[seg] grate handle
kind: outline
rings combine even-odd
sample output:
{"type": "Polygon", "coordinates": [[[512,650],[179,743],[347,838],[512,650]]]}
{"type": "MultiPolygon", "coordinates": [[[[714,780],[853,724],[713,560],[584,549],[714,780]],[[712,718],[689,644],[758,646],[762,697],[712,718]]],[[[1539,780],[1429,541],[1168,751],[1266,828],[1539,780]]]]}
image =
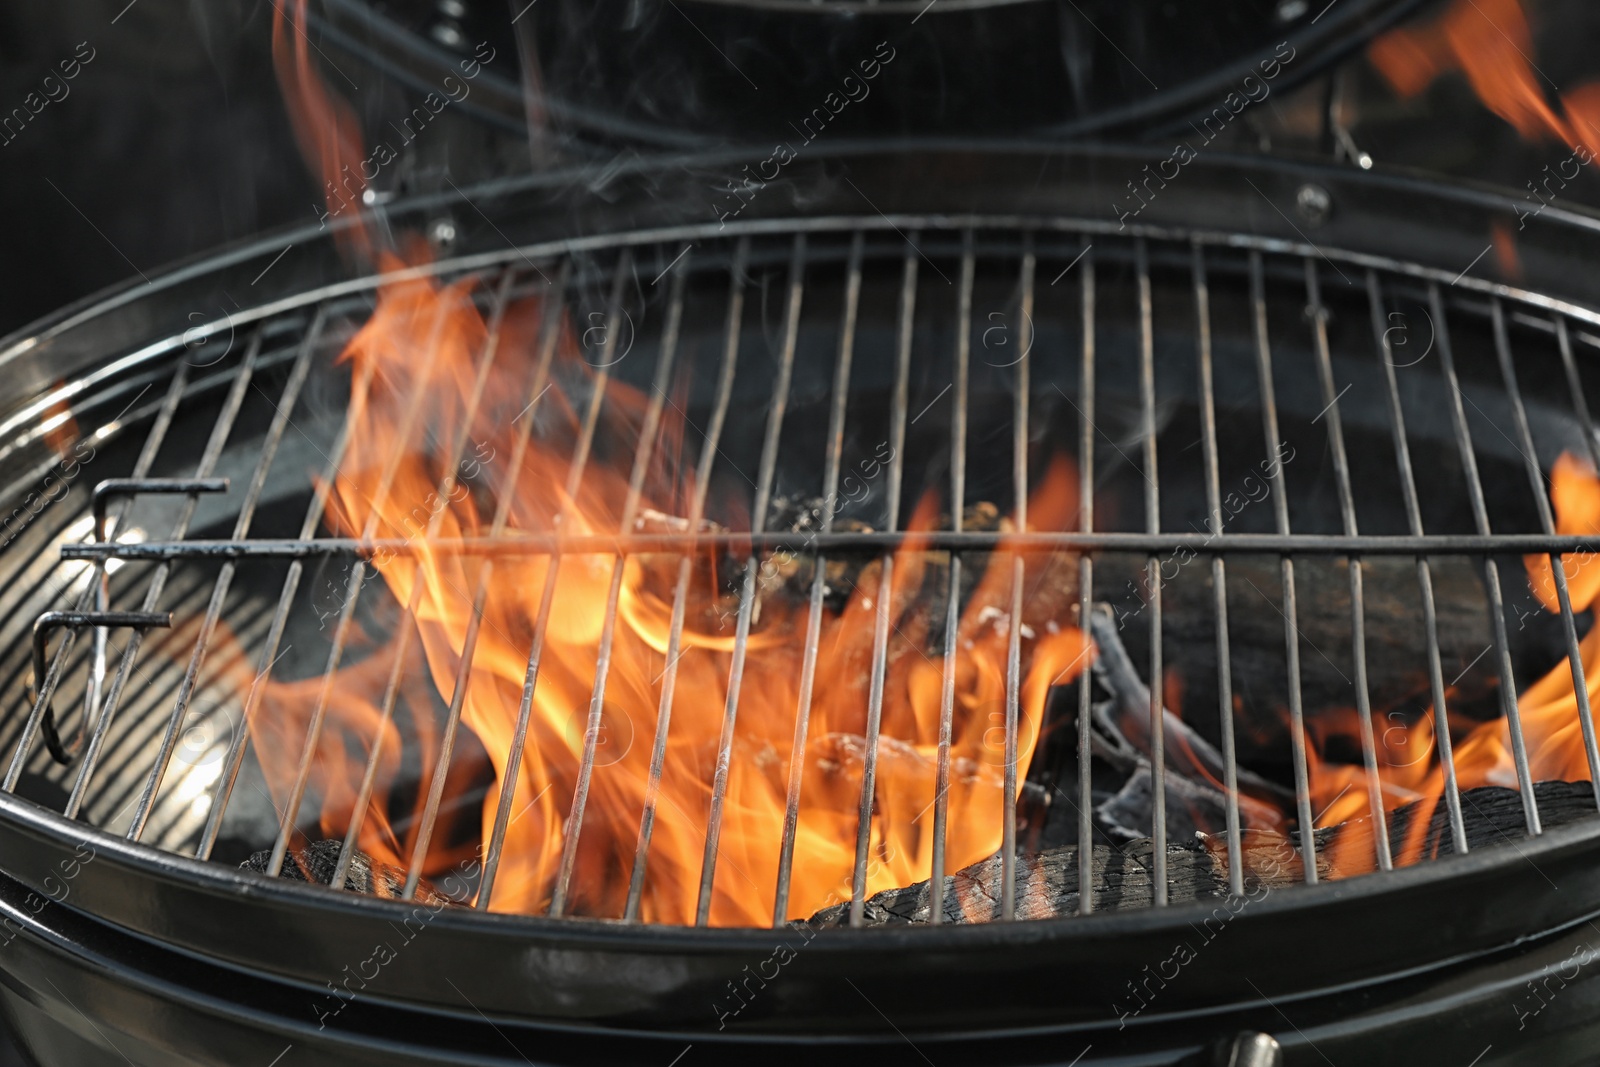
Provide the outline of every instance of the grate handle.
{"type": "MultiPolygon", "coordinates": [[[[33,626],[33,676],[30,686],[35,700],[39,699],[47,671],[47,646],[52,631],[63,628],[110,627],[146,628],[171,626],[171,613],[116,611],[93,612],[77,611],[53,611],[40,615],[33,626]]],[[[69,765],[81,746],[83,735],[75,739],[70,751],[61,741],[49,702],[50,693],[43,694],[45,702],[40,728],[52,758],[62,765],[69,765]]]]}
{"type": "Polygon", "coordinates": [[[230,484],[229,478],[197,478],[187,479],[165,478],[120,478],[103,480],[94,487],[92,498],[95,542],[105,541],[106,512],[111,500],[146,493],[183,494],[212,493],[226,493],[230,484]]]}

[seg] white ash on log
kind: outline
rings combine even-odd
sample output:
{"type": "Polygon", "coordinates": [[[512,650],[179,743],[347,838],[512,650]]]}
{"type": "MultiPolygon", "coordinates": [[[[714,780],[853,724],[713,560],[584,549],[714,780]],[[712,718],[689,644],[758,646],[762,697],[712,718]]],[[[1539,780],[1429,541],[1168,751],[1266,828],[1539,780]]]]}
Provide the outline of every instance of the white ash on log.
{"type": "MultiPolygon", "coordinates": [[[[1019,919],[1062,917],[1078,913],[1077,847],[1069,846],[1018,856],[1015,912],[1019,919]]],[[[1118,847],[1094,846],[1092,900],[1094,911],[1130,910],[1153,906],[1152,842],[1146,838],[1118,847]]],[[[1192,845],[1167,845],[1169,902],[1176,903],[1227,896],[1228,842],[1222,835],[1200,835],[1192,845]]],[[[1462,793],[1463,818],[1469,850],[1488,847],[1525,837],[1526,827],[1519,793],[1511,788],[1483,787],[1462,793]]],[[[1002,863],[997,854],[946,877],[942,922],[958,923],[999,921],[1002,863]]],[[[1260,830],[1240,834],[1246,892],[1303,882],[1303,867],[1295,838],[1260,830]]],[[[1374,821],[1363,817],[1315,832],[1319,878],[1349,877],[1372,868],[1374,821]]],[[[929,881],[878,893],[865,902],[864,921],[868,926],[929,923],[931,900],[929,881]]],[[[1387,813],[1391,849],[1400,856],[1418,813],[1433,808],[1420,853],[1425,858],[1454,852],[1445,805],[1416,802],[1387,813]]],[[[1543,825],[1548,828],[1596,815],[1590,783],[1542,782],[1535,789],[1543,825]]],[[[848,924],[848,903],[821,910],[808,921],[828,928],[848,924]]]]}
{"type": "MultiPolygon", "coordinates": [[[[1095,604],[1087,627],[1098,651],[1092,669],[1101,686],[1112,695],[1092,707],[1092,752],[1129,777],[1120,791],[1095,809],[1105,829],[1124,840],[1148,837],[1152,834],[1151,693],[1123,647],[1115,617],[1107,604],[1095,604]]],[[[1225,795],[1219,784],[1225,781],[1224,756],[1213,746],[1163,705],[1165,786],[1169,837],[1185,841],[1198,831],[1210,831],[1225,825],[1225,795]]],[[[1282,810],[1294,797],[1282,787],[1239,766],[1241,825],[1250,828],[1282,830],[1284,821],[1282,810]]]]}

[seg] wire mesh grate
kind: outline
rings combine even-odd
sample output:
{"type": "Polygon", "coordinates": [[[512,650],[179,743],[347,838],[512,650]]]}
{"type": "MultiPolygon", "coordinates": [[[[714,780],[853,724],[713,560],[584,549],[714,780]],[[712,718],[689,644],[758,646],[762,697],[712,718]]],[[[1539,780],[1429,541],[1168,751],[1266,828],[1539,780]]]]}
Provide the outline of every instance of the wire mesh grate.
{"type": "MultiPolygon", "coordinates": [[[[481,273],[474,298],[486,328],[462,374],[462,417],[446,432],[427,427],[431,394],[416,389],[399,417],[400,438],[436,455],[434,497],[456,498],[474,423],[513,371],[521,410],[480,530],[459,529],[436,507],[415,536],[397,537],[379,517],[402,476],[400,449],[377,475],[374,506],[360,530],[340,530],[328,512],[356,424],[340,416],[343,397],[364,395],[377,363],[335,363],[367,311],[328,303],[262,323],[235,358],[203,369],[178,360],[163,369],[166,392],[115,428],[132,462],[100,537],[80,520],[16,542],[7,553],[11,635],[45,609],[83,612],[53,647],[31,699],[7,727],[5,786],[135,840],[212,858],[257,748],[263,695],[293,647],[308,574],[331,561],[395,557],[412,571],[402,599],[353,565],[314,663],[296,675],[318,685],[289,779],[273,792],[268,874],[277,874],[329,800],[311,786],[340,672],[356,658],[379,599],[391,642],[367,748],[356,762],[332,886],[345,886],[378,791],[409,753],[401,709],[431,626],[425,568],[441,558],[470,560],[469,613],[449,671],[433,670],[438,735],[417,775],[420,807],[403,844],[403,897],[413,897],[442,853],[469,688],[498,575],[531,557],[547,560],[519,644],[526,668],[502,738],[504,776],[484,792],[477,908],[494,908],[520,795],[560,785],[560,832],[538,907],[553,916],[594,914],[580,883],[596,875],[581,853],[611,694],[622,584],[638,560],[666,561],[669,614],[648,716],[630,728],[649,743],[632,846],[611,859],[618,919],[643,920],[666,778],[685,769],[671,754],[675,710],[702,696],[681,685],[680,664],[695,640],[695,560],[727,560],[716,742],[695,766],[705,806],[687,923],[715,922],[714,903],[743,875],[722,836],[741,756],[742,703],[763,687],[763,583],[774,558],[807,561],[786,641],[799,647],[787,755],[777,755],[774,878],[757,895],[775,925],[793,918],[797,843],[809,833],[803,754],[819,741],[813,722],[825,620],[835,611],[830,566],[875,560],[860,601],[870,605],[853,825],[843,837],[849,922],[863,923],[890,793],[882,761],[907,739],[883,734],[894,657],[918,652],[938,683],[923,751],[933,801],[913,816],[936,923],[945,914],[953,785],[972,773],[955,749],[968,714],[955,685],[972,663],[962,613],[984,571],[1002,567],[997,724],[999,919],[1017,917],[1020,860],[1039,838],[1024,795],[1045,744],[1027,735],[1028,613],[1051,560],[1068,563],[1072,626],[1089,617],[1114,557],[1137,559],[1148,703],[1149,837],[1174,844],[1168,697],[1173,557],[1203,558],[1215,659],[1215,727],[1229,890],[1244,893],[1239,702],[1258,681],[1239,672],[1233,562],[1256,555],[1275,563],[1278,596],[1255,590],[1282,622],[1286,812],[1307,883],[1320,877],[1313,787],[1321,707],[1306,704],[1302,590],[1308,560],[1344,560],[1355,735],[1377,870],[1393,868],[1380,706],[1373,701],[1368,649],[1396,624],[1371,613],[1363,561],[1392,557],[1414,566],[1426,688],[1453,851],[1469,847],[1449,721],[1457,681],[1448,679],[1435,586],[1441,559],[1472,560],[1491,637],[1484,661],[1505,722],[1527,832],[1541,832],[1535,773],[1518,699],[1519,651],[1501,570],[1518,555],[1547,556],[1588,778],[1600,782],[1580,624],[1562,555],[1583,552],[1585,537],[1560,530],[1546,473],[1562,449],[1600,465],[1580,362],[1600,317],[1501,288],[1450,285],[1419,267],[1248,241],[1153,233],[1129,237],[907,219],[702,239],[691,248],[629,243],[481,273]],[[587,700],[572,708],[582,739],[569,772],[527,784],[531,761],[561,568],[604,569],[587,700]],[[559,442],[574,508],[602,463],[628,472],[615,530],[572,529],[565,511],[536,528],[517,514],[516,478],[550,431],[540,412],[566,406],[577,434],[559,442]],[[783,520],[784,502],[806,479],[823,501],[836,501],[862,443],[880,434],[888,457],[870,521],[828,506],[812,526],[783,520]],[[943,597],[919,637],[901,633],[896,568],[937,558],[943,597]],[[1028,504],[1055,452],[1064,456],[1080,487],[1070,509],[1044,518],[1028,504]],[[179,766],[201,696],[205,714],[233,722],[200,778],[179,766]],[[1265,458],[1266,509],[1236,514],[1224,474],[1265,458]],[[111,631],[111,611],[174,612],[174,635],[153,654],[143,630],[111,631]],[[680,520],[646,523],[647,482],[673,465],[680,520]],[[623,382],[643,397],[620,444],[606,419],[623,382]],[[226,454],[232,475],[225,511],[201,512],[200,479],[216,479],[226,454]],[[1326,457],[1308,478],[1275,457],[1289,440],[1326,457]],[[50,751],[57,720],[72,720],[84,742],[65,764],[50,751]],[[507,317],[532,299],[544,309],[535,330],[507,340],[507,317]],[[587,326],[596,342],[577,378],[562,361],[587,326]],[[1428,352],[1412,363],[1408,335],[1419,312],[1429,325],[1428,352]],[[927,498],[943,509],[934,523],[906,519],[927,498]],[[239,616],[240,583],[267,591],[239,616]],[[299,523],[280,514],[290,501],[307,501],[299,523]],[[1004,522],[967,521],[985,504],[1004,522]],[[1496,479],[1519,470],[1528,494],[1496,479]],[[177,495],[152,495],[170,471],[177,495]],[[1174,437],[1191,413],[1197,438],[1174,437]]],[[[1080,842],[1095,839],[1094,673],[1083,669],[1063,689],[1074,793],[1056,791],[1080,842]]],[[[1151,904],[1168,903],[1168,850],[1154,848],[1151,904]]],[[[5,662],[22,701],[26,653],[5,662]]],[[[1075,859],[1079,887],[1092,882],[1090,848],[1075,859]]]]}

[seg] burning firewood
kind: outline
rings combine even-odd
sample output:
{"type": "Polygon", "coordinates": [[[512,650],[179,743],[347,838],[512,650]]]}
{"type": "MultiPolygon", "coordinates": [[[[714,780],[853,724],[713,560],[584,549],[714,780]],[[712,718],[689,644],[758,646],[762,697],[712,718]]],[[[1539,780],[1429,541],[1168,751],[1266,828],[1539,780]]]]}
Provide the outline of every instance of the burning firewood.
{"type": "MultiPolygon", "coordinates": [[[[1020,919],[1062,917],[1078,913],[1078,848],[1067,846],[1017,857],[1016,916],[1020,919]]],[[[1120,846],[1095,845],[1092,860],[1092,902],[1094,911],[1129,910],[1153,905],[1153,841],[1142,839],[1120,846]]],[[[1167,845],[1168,901],[1177,903],[1226,897],[1228,882],[1228,841],[1221,835],[1199,835],[1191,845],[1167,845]]],[[[1463,818],[1469,850],[1520,839],[1525,833],[1524,815],[1517,790],[1484,786],[1461,794],[1463,818]]],[[[946,877],[942,921],[953,923],[997,921],[1000,917],[1002,863],[997,854],[946,877]]],[[[1295,884],[1305,880],[1296,838],[1257,829],[1240,834],[1246,893],[1295,884]]],[[[1388,834],[1395,857],[1430,857],[1454,852],[1446,808],[1441,804],[1414,802],[1388,813],[1388,834]],[[1414,838],[1412,821],[1432,809],[1424,832],[1414,838]]],[[[1315,831],[1319,878],[1326,880],[1365,873],[1373,868],[1373,819],[1361,818],[1315,831]]],[[[864,921],[867,926],[929,923],[930,883],[926,881],[878,893],[865,902],[864,921]]],[[[1549,828],[1596,814],[1590,783],[1542,782],[1535,790],[1544,827],[1549,828]]],[[[818,912],[808,921],[824,928],[848,923],[848,903],[818,912]]]]}
{"type": "MultiPolygon", "coordinates": [[[[343,888],[351,892],[393,899],[402,898],[407,873],[403,869],[376,861],[358,849],[353,851],[343,888]]],[[[286,853],[279,877],[289,880],[325,885],[331,884],[342,844],[340,840],[324,839],[313,843],[302,849],[291,849],[286,853]]],[[[427,880],[419,880],[415,896],[416,902],[434,907],[457,903],[440,893],[427,880]]],[[[270,863],[271,850],[254,852],[241,866],[244,869],[265,873],[270,863]]]]}

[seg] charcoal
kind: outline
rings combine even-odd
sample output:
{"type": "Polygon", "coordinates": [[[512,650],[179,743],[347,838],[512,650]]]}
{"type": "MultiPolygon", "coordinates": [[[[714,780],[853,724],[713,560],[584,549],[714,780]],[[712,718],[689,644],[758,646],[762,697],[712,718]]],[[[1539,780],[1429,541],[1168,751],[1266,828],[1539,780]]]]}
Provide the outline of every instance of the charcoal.
{"type": "MultiPolygon", "coordinates": [[[[1019,856],[1016,886],[1016,916],[1022,920],[1075,914],[1078,908],[1078,849],[1072,846],[1019,856]]],[[[1153,845],[1148,839],[1117,847],[1095,845],[1092,858],[1094,910],[1119,910],[1149,906],[1153,891],[1153,845]]],[[[997,854],[946,877],[941,921],[952,923],[991,922],[1001,918],[1001,860],[997,854]]],[[[1226,894],[1226,870],[1220,874],[1211,855],[1199,846],[1168,848],[1169,901],[1178,902],[1215,898],[1226,894]]],[[[864,904],[865,925],[928,924],[931,911],[930,881],[910,886],[877,893],[864,904]]],[[[809,922],[824,927],[848,924],[849,903],[819,911],[809,922]]]]}
{"type": "MultiPolygon", "coordinates": [[[[343,887],[346,891],[392,899],[402,899],[406,875],[404,869],[374,860],[359,850],[354,849],[343,887]]],[[[323,839],[302,848],[287,851],[279,877],[294,881],[330,885],[343,843],[333,839],[323,839]]],[[[415,895],[416,902],[433,906],[455,904],[424,879],[419,881],[415,895]]],[[[272,854],[269,849],[253,853],[240,867],[262,873],[267,872],[272,854]]]]}
{"type": "MultiPolygon", "coordinates": [[[[1023,612],[1023,626],[1035,632],[1070,621],[1077,596],[1078,557],[1070,552],[1028,557],[1028,595],[1023,612]]],[[[930,550],[921,557],[923,577],[902,611],[902,618],[918,618],[929,624],[920,628],[926,633],[924,653],[932,658],[942,654],[943,626],[949,594],[950,553],[930,550]]],[[[880,570],[879,553],[835,553],[826,560],[824,602],[831,610],[840,611],[858,590],[875,591],[880,570]]],[[[815,575],[816,557],[803,551],[773,554],[757,594],[755,617],[759,621],[762,600],[780,596],[795,604],[807,601],[815,575]]],[[[774,497],[767,529],[803,533],[819,531],[826,504],[822,497],[774,497]]],[[[962,514],[963,532],[1011,532],[1012,523],[994,503],[982,502],[967,507],[962,514]]],[[[966,552],[959,595],[966,606],[992,558],[992,553],[966,552]]],[[[838,514],[832,524],[833,533],[873,533],[874,527],[853,516],[838,514]]],[[[951,516],[942,514],[933,525],[936,530],[952,529],[951,516]]],[[[913,628],[902,622],[897,628],[908,633],[913,628]]]]}
{"type": "MultiPolygon", "coordinates": [[[[1070,916],[1078,911],[1078,848],[1066,846],[1018,857],[1015,912],[1019,919],[1070,916]]],[[[1133,910],[1153,905],[1153,849],[1149,838],[1118,845],[1095,845],[1092,857],[1092,906],[1095,911],[1133,910]]],[[[1228,842],[1224,835],[1197,834],[1193,843],[1167,845],[1168,900],[1174,904],[1227,896],[1228,842]]],[[[1522,839],[1527,830],[1518,791],[1499,787],[1480,787],[1462,793],[1463,821],[1470,850],[1522,839]]],[[[1304,882],[1298,838],[1266,830],[1244,830],[1239,838],[1246,893],[1304,882]]],[[[946,877],[942,920],[953,924],[999,920],[1002,867],[998,853],[946,877]]],[[[1374,869],[1372,819],[1360,818],[1314,832],[1319,878],[1350,877],[1374,869]]],[[[1418,858],[1425,859],[1454,852],[1445,805],[1415,802],[1387,813],[1391,852],[1400,856],[1415,818],[1432,808],[1418,858]]],[[[930,881],[874,894],[864,905],[864,925],[923,924],[930,922],[930,881]]],[[[1594,793],[1589,783],[1539,782],[1535,792],[1545,829],[1595,815],[1594,793]]],[[[808,921],[817,927],[834,927],[848,924],[849,903],[821,910],[808,921]]]]}
{"type": "MultiPolygon", "coordinates": [[[[1385,813],[1390,849],[1397,865],[1455,854],[1447,807],[1443,801],[1413,802],[1385,813]],[[1411,840],[1415,821],[1427,812],[1428,824],[1417,840],[1411,840]]],[[[1526,822],[1519,791],[1500,787],[1478,787],[1461,792],[1462,822],[1469,851],[1515,842],[1526,836],[1526,822]]],[[[1351,877],[1376,870],[1375,822],[1366,816],[1313,831],[1320,879],[1351,877]]],[[[1537,783],[1534,790],[1543,829],[1549,829],[1597,814],[1593,788],[1588,782],[1548,781],[1537,783]]],[[[1298,838],[1265,832],[1247,832],[1240,837],[1247,886],[1254,873],[1259,874],[1258,849],[1265,846],[1287,861],[1280,865],[1285,876],[1277,882],[1266,881],[1262,884],[1289,884],[1302,880],[1298,838]]],[[[1200,846],[1209,852],[1225,876],[1228,860],[1228,843],[1224,834],[1198,835],[1200,846]]]]}
{"type": "MultiPolygon", "coordinates": [[[[1526,819],[1518,790],[1498,787],[1480,787],[1461,792],[1462,821],[1469,851],[1521,840],[1526,834],[1526,819]]],[[[1549,829],[1596,814],[1595,794],[1589,782],[1548,781],[1536,783],[1534,791],[1543,828],[1549,829]]],[[[1359,873],[1375,864],[1374,823],[1364,818],[1316,831],[1318,853],[1329,854],[1336,839],[1339,844],[1341,861],[1347,866],[1356,861],[1357,870],[1342,870],[1341,874],[1359,873]],[[1346,855],[1358,857],[1358,861],[1343,860],[1346,855]]],[[[1433,807],[1419,850],[1423,858],[1455,853],[1446,804],[1442,800],[1433,807]]],[[[1388,833],[1392,854],[1400,856],[1416,818],[1428,807],[1418,801],[1388,813],[1388,833]]]]}

